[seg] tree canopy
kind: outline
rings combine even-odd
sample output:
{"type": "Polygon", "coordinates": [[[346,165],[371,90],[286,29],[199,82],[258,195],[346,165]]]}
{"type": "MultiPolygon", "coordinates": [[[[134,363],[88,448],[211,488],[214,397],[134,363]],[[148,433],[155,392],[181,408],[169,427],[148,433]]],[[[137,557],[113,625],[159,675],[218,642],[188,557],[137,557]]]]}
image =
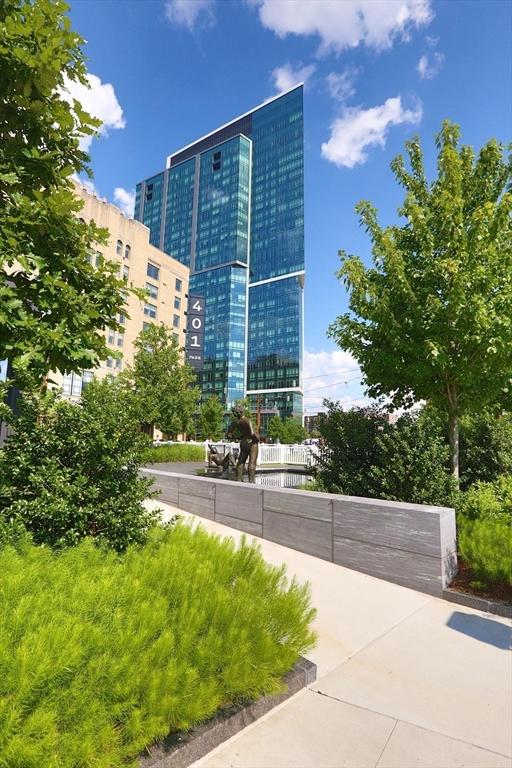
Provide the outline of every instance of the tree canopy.
{"type": "Polygon", "coordinates": [[[492,138],[477,155],[470,146],[459,146],[460,128],[446,120],[437,138],[437,179],[427,182],[419,139],[415,138],[406,144],[410,167],[408,171],[403,156],[396,157],[391,166],[398,183],[405,189],[406,197],[399,211],[401,223],[381,228],[375,208],[366,200],[355,207],[372,242],[373,266],[368,268],[359,257],[340,251],[342,266],[338,274],[349,291],[349,312],[337,318],[328,331],[342,348],[351,352],[360,364],[368,395],[378,398],[386,395],[392,408],[407,407],[418,401],[430,401],[445,412],[449,424],[452,474],[458,478],[458,420],[461,415],[487,407],[511,409],[512,401],[512,225],[511,162],[504,157],[504,146],[492,138]]]}
{"type": "Polygon", "coordinates": [[[224,425],[224,410],[221,403],[216,395],[212,395],[201,405],[199,419],[200,434],[203,439],[209,439],[218,440],[222,438],[225,432],[224,425]]]}
{"type": "Polygon", "coordinates": [[[84,41],[71,29],[67,5],[61,0],[4,0],[0,5],[0,227],[0,359],[9,358],[16,375],[28,374],[40,381],[53,369],[66,372],[92,368],[109,354],[102,331],[107,327],[118,328],[115,315],[124,310],[124,284],[114,276],[115,267],[107,263],[94,267],[89,262],[92,243],[105,241],[106,231],[78,219],[81,203],[74,195],[71,176],[87,170],[88,156],[79,147],[80,136],[94,134],[99,125],[75,100],[71,106],[62,94],[66,82],[78,82],[87,85],[85,61],[81,46],[84,41]]]}
{"type": "Polygon", "coordinates": [[[199,389],[194,386],[195,375],[192,369],[182,360],[179,348],[171,330],[165,326],[152,324],[140,333],[134,345],[136,350],[133,366],[126,369],[121,375],[135,393],[139,405],[141,422],[154,426],[165,433],[175,435],[188,432],[193,427],[192,417],[196,409],[200,394],[199,389]]]}
{"type": "Polygon", "coordinates": [[[269,421],[267,431],[269,436],[273,439],[285,444],[296,444],[300,443],[308,437],[308,433],[298,420],[291,417],[282,420],[279,416],[273,416],[269,421]]]}

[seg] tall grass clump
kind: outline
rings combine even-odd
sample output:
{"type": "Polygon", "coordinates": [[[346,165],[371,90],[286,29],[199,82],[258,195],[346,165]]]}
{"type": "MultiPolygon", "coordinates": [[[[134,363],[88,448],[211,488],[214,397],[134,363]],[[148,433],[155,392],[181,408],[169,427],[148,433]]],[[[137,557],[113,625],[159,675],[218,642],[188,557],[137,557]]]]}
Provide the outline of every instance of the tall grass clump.
{"type": "Polygon", "coordinates": [[[167,445],[158,446],[149,448],[145,451],[144,458],[145,463],[149,464],[153,463],[170,462],[193,462],[204,461],[205,455],[205,450],[203,446],[184,443],[183,444],[167,445]]]}
{"type": "Polygon", "coordinates": [[[7,768],[114,768],[136,765],[139,753],[170,732],[191,728],[225,705],[280,690],[282,676],[315,641],[310,626],[313,617],[308,586],[286,581],[284,569],[266,565],[257,548],[243,542],[237,550],[231,539],[222,539],[180,523],[171,530],[153,530],[145,546],[132,545],[123,555],[96,547],[89,539],[59,553],[30,544],[0,549],[0,767],[7,768]]]}

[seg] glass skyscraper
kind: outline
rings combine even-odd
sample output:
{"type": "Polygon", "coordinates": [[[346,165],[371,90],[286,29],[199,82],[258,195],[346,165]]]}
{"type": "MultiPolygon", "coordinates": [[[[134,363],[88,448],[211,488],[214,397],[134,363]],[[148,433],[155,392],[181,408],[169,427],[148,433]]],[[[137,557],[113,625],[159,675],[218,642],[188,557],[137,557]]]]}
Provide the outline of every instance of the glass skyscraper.
{"type": "Polygon", "coordinates": [[[216,393],[228,410],[236,400],[248,395],[254,410],[260,410],[262,433],[271,415],[302,417],[303,296],[304,268],[303,84],[298,85],[169,156],[164,171],[138,184],[136,190],[135,217],[150,228],[150,242],[189,267],[191,272],[189,292],[205,298],[204,362],[199,378],[203,398],[216,393]]]}

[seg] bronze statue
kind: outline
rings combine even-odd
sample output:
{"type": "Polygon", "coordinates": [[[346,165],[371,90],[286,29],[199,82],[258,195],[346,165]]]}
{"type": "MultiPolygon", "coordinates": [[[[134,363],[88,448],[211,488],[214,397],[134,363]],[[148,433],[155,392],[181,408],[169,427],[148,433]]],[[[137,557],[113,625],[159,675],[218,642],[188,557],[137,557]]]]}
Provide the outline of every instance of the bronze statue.
{"type": "Polygon", "coordinates": [[[235,418],[228,431],[228,436],[232,436],[236,428],[240,436],[240,450],[236,466],[236,477],[237,481],[242,480],[245,464],[248,458],[249,460],[248,471],[249,483],[255,483],[256,466],[259,448],[259,439],[253,429],[250,419],[244,415],[243,406],[237,405],[231,410],[235,418]]]}
{"type": "Polygon", "coordinates": [[[220,455],[217,448],[209,443],[208,448],[208,462],[210,466],[214,465],[222,469],[226,477],[231,469],[235,468],[235,460],[231,451],[229,451],[223,455],[220,455]]]}

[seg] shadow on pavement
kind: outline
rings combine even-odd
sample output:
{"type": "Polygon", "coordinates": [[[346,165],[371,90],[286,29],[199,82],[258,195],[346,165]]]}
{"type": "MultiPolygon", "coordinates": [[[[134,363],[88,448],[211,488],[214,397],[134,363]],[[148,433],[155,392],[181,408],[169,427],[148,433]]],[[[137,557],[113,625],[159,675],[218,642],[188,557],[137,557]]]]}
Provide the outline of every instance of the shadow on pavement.
{"type": "Polygon", "coordinates": [[[500,649],[509,650],[512,648],[512,628],[498,621],[456,611],[451,616],[447,623],[448,627],[478,640],[494,646],[500,649]]]}

